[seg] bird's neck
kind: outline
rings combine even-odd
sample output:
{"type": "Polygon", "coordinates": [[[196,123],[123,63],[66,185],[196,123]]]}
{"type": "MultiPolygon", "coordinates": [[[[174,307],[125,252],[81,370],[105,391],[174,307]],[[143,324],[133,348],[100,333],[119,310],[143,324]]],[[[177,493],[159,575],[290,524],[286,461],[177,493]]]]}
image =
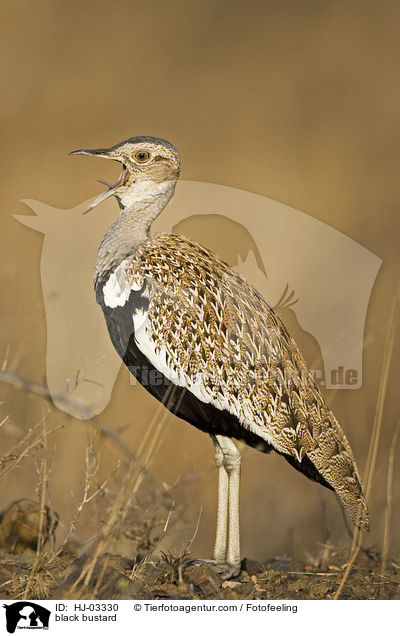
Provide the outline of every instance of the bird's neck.
{"type": "Polygon", "coordinates": [[[157,182],[146,180],[142,180],[135,183],[132,188],[125,193],[117,197],[118,202],[121,210],[120,218],[120,224],[138,241],[142,241],[147,238],[152,224],[166,206],[171,198],[174,192],[176,181],[169,181],[157,182]]]}
{"type": "Polygon", "coordinates": [[[100,278],[101,280],[107,272],[112,270],[116,267],[128,256],[134,253],[143,242],[148,239],[152,224],[169,202],[174,192],[176,181],[166,181],[159,183],[144,180],[136,183],[131,189],[121,196],[117,197],[121,212],[117,219],[109,228],[104,236],[98,252],[95,268],[95,286],[100,278]]]}

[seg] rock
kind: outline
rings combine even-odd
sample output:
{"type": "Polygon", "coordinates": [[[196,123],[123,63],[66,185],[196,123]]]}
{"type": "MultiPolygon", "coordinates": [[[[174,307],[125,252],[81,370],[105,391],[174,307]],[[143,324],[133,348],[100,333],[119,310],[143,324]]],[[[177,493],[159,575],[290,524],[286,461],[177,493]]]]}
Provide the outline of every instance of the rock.
{"type": "Polygon", "coordinates": [[[99,587],[96,596],[99,599],[142,599],[148,597],[145,586],[138,578],[131,578],[117,571],[111,567],[107,567],[104,573],[103,582],[99,587]]]}
{"type": "Polygon", "coordinates": [[[57,513],[52,512],[48,506],[44,506],[42,511],[40,503],[27,499],[20,499],[13,502],[5,509],[0,514],[0,547],[8,552],[16,554],[29,553],[35,553],[37,548],[39,537],[41,538],[41,545],[44,546],[50,538],[54,538],[54,534],[58,523],[58,517],[57,513]]]}
{"type": "Polygon", "coordinates": [[[221,577],[211,565],[204,563],[199,564],[190,564],[184,569],[183,574],[184,581],[193,586],[196,593],[200,595],[204,598],[213,598],[219,591],[221,589],[222,581],[221,577]]]}
{"type": "Polygon", "coordinates": [[[133,562],[121,556],[106,553],[98,558],[93,568],[89,581],[85,586],[85,580],[86,576],[81,576],[85,568],[89,571],[91,568],[90,560],[94,557],[91,555],[83,555],[75,560],[74,567],[66,579],[66,588],[74,588],[78,580],[77,588],[81,591],[86,590],[96,598],[101,599],[140,599],[146,596],[146,587],[142,581],[136,576],[130,577],[120,570],[132,571],[133,562]]]}
{"type": "Polygon", "coordinates": [[[135,568],[135,572],[140,579],[146,581],[146,586],[154,586],[161,585],[168,581],[171,573],[167,563],[161,560],[155,562],[149,561],[138,564],[135,568]]]}

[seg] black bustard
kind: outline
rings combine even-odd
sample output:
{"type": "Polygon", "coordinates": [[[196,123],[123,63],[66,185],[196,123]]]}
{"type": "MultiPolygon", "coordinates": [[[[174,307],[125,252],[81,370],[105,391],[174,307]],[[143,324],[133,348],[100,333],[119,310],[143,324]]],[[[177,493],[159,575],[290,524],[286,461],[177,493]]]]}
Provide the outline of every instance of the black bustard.
{"type": "Polygon", "coordinates": [[[295,342],[273,310],[256,290],[214,254],[195,242],[179,235],[151,233],[151,225],[172,198],[180,170],[179,154],[171,142],[151,137],[134,137],[107,149],[79,150],[72,153],[108,158],[122,163],[122,171],[117,181],[95,200],[86,212],[111,196],[116,196],[120,209],[119,216],[107,231],[100,245],[95,266],[94,284],[97,301],[102,308],[113,345],[129,370],[146,389],[176,415],[209,434],[213,440],[219,481],[218,492],[217,525],[214,560],[231,575],[237,573],[240,567],[239,504],[240,454],[232,439],[240,440],[265,453],[274,450],[305,475],[337,493],[353,522],[366,530],[369,524],[367,507],[353,453],[343,432],[320,392],[295,342]]]}

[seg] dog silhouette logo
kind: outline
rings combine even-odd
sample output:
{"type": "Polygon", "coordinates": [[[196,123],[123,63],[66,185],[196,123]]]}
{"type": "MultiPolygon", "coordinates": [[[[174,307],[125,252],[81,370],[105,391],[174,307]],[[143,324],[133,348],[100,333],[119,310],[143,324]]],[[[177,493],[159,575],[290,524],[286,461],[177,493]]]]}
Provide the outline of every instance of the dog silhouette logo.
{"type": "Polygon", "coordinates": [[[49,621],[51,612],[38,604],[28,601],[20,601],[8,605],[4,604],[3,606],[6,612],[6,626],[7,632],[13,634],[16,629],[48,629],[49,621]]]}

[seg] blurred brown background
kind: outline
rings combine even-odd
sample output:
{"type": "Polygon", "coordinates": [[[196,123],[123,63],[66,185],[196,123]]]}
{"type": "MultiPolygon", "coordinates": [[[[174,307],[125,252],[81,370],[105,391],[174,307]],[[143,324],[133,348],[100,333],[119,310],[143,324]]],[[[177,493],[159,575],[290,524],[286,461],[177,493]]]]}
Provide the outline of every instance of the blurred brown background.
{"type": "MultiPolygon", "coordinates": [[[[400,144],[399,3],[395,1],[268,1],[260,2],[132,0],[71,2],[3,0],[1,7],[1,113],[2,237],[0,270],[2,306],[1,355],[8,369],[39,384],[45,382],[46,327],[39,272],[42,236],[15,222],[10,213],[30,213],[19,200],[28,196],[61,208],[71,208],[102,190],[93,180],[95,174],[112,180],[119,168],[66,157],[75,148],[108,146],[133,135],[146,134],[168,138],[181,150],[183,178],[224,184],[259,193],[303,211],[345,233],[384,260],[371,297],[365,332],[364,383],[362,390],[328,392],[327,397],[350,440],[360,468],[364,472],[381,374],[386,329],[391,305],[398,289],[399,271],[400,144]]],[[[248,450],[242,465],[242,554],[255,558],[284,553],[305,557],[317,552],[319,543],[327,538],[340,546],[348,540],[340,511],[331,494],[302,477],[277,456],[267,456],[248,450]]],[[[164,422],[163,442],[151,466],[157,482],[169,484],[192,473],[199,477],[174,490],[173,498],[183,509],[185,523],[167,539],[167,546],[177,548],[192,535],[202,507],[200,527],[193,549],[197,556],[210,555],[215,524],[216,477],[209,438],[170,415],[164,422]]],[[[49,427],[64,426],[49,437],[47,450],[37,449],[0,483],[2,506],[17,497],[34,497],[38,481],[37,465],[46,450],[51,471],[48,498],[67,528],[81,494],[85,446],[93,431],[88,425],[55,411],[47,421],[49,427]]],[[[370,504],[373,528],[365,543],[381,550],[389,449],[398,419],[399,341],[396,337],[370,504]]],[[[128,371],[121,369],[111,402],[101,418],[109,428],[123,429],[122,438],[135,450],[154,413],[155,404],[141,387],[129,387],[128,371]]],[[[1,411],[1,454],[6,453],[48,409],[43,399],[3,384],[1,411]]],[[[395,464],[390,551],[399,550],[400,494],[398,468],[395,464]]],[[[120,455],[109,442],[95,438],[101,457],[99,480],[110,474],[120,455]]]]}

